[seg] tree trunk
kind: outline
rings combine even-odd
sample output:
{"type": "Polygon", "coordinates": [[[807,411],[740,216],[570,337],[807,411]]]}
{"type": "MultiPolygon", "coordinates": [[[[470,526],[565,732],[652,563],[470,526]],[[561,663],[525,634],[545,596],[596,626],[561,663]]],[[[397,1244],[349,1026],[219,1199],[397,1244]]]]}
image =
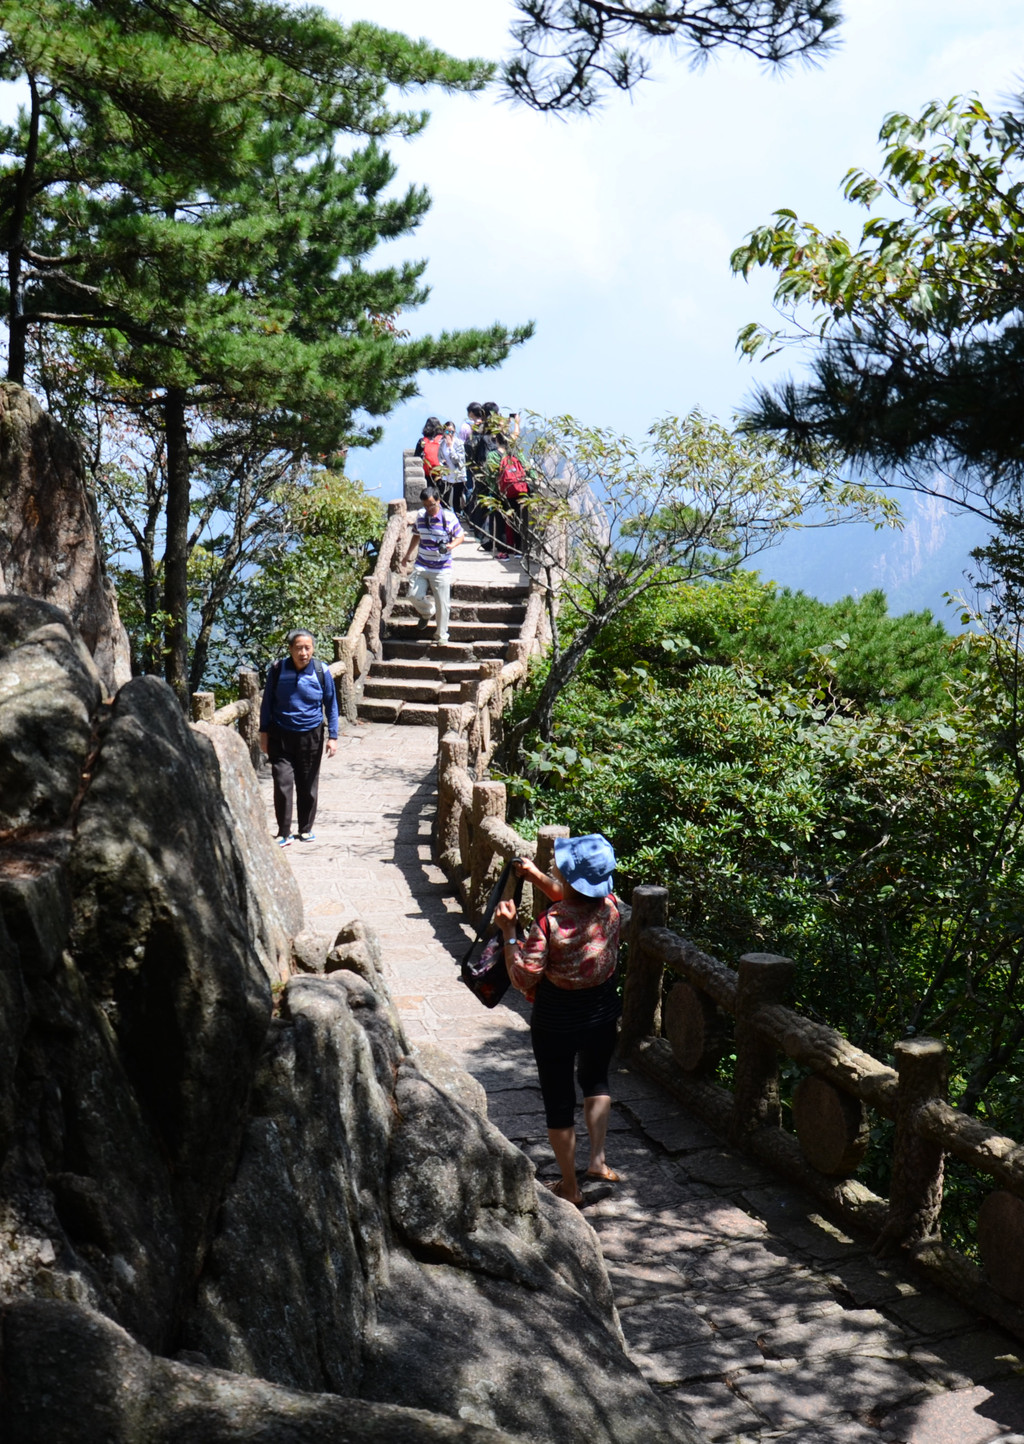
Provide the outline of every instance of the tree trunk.
{"type": "Polygon", "coordinates": [[[7,241],[8,257],[9,298],[8,313],[9,345],[7,378],[11,381],[23,386],[25,378],[27,346],[27,328],[24,310],[23,254],[25,243],[25,225],[34,178],[38,147],[40,108],[38,93],[34,78],[30,74],[28,80],[31,96],[29,136],[24,164],[16,190],[10,229],[7,241]]]}
{"type": "Polygon", "coordinates": [[[503,768],[509,772],[517,772],[521,742],[529,731],[536,729],[544,742],[550,741],[554,706],[560,694],[572,678],[595,638],[609,618],[603,617],[586,623],[580,631],[574,634],[570,644],[552,663],[541,692],[529,714],[525,717],[509,732],[503,752],[503,768]]]}
{"type": "Polygon", "coordinates": [[[163,411],[167,451],[166,547],[164,558],[164,608],[168,616],[166,641],[165,676],[187,713],[188,709],[188,606],[187,573],[190,507],[190,472],[188,431],[185,408],[185,392],[176,388],[168,388],[163,403],[163,411]]]}

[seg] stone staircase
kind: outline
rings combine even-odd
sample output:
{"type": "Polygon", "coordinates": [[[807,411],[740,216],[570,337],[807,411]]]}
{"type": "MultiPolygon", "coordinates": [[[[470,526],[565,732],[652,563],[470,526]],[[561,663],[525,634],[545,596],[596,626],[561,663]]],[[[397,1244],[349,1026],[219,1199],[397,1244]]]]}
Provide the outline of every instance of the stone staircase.
{"type": "Polygon", "coordinates": [[[508,644],[519,636],[524,619],[529,589],[528,582],[514,578],[507,581],[454,580],[448,644],[433,643],[434,621],[422,621],[405,595],[406,583],[394,607],[383,637],[383,659],[372,663],[357,709],[362,720],[436,727],[439,705],[458,702],[462,682],[478,677],[480,661],[505,658],[508,644]]]}

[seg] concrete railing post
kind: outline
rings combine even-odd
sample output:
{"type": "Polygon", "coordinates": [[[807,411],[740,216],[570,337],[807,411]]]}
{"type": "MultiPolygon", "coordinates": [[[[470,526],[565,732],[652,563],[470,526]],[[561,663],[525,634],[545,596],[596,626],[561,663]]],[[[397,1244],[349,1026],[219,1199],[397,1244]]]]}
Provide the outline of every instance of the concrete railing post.
{"type": "Polygon", "coordinates": [[[379,660],[382,656],[382,647],[381,638],[383,607],[380,582],[373,575],[364,582],[371,601],[371,611],[365,630],[368,650],[374,659],[379,660]]]}
{"type": "Polygon", "coordinates": [[[448,856],[457,861],[459,853],[459,833],[461,813],[461,805],[446,782],[446,775],[451,768],[466,769],[468,754],[467,741],[453,732],[448,732],[440,741],[438,771],[437,835],[436,842],[438,856],[448,856]]]}
{"type": "Polygon", "coordinates": [[[651,926],[662,927],[666,925],[668,913],[668,891],[661,886],[637,886],[632,893],[632,915],[628,937],[629,951],[623,1002],[623,1014],[620,1035],[620,1047],[625,1051],[645,1037],[659,1034],[660,1029],[661,991],[663,967],[659,960],[646,954],[639,940],[644,929],[651,926]]]}
{"type": "Polygon", "coordinates": [[[489,716],[489,734],[488,747],[499,744],[502,734],[503,694],[501,674],[503,664],[500,659],[487,659],[481,665],[481,680],[491,680],[493,684],[491,696],[487,705],[489,716]]]}
{"type": "Polygon", "coordinates": [[[736,1002],[736,1065],[734,1077],[732,1133],[736,1140],[760,1127],[781,1125],[778,1055],[775,1045],[763,1039],[755,1026],[754,1016],[763,1005],[787,1002],[795,966],[791,959],[773,954],[749,953],[739,959],[736,1002]]]}
{"type": "MultiPolygon", "coordinates": [[[[562,825],[548,825],[538,828],[536,843],[537,847],[535,861],[536,865],[541,872],[550,875],[554,866],[554,848],[556,840],[570,836],[570,829],[562,825]]],[[[532,889],[533,900],[532,915],[536,919],[546,912],[550,904],[548,898],[537,888],[532,889]]]]}
{"type": "Polygon", "coordinates": [[[358,718],[358,710],[355,689],[354,643],[348,638],[334,638],[335,661],[343,664],[343,670],[336,679],[339,705],[339,710],[348,722],[355,723],[358,718]]]}
{"type": "Polygon", "coordinates": [[[493,850],[480,831],[480,825],[485,818],[495,818],[503,822],[505,818],[506,804],[506,790],[504,784],[493,782],[476,782],[473,787],[472,822],[473,826],[472,854],[469,893],[471,920],[477,920],[485,904],[487,891],[493,881],[493,850]]]}
{"type": "Polygon", "coordinates": [[[193,722],[213,722],[216,705],[215,693],[209,692],[194,692],[191,698],[191,716],[193,722]]]}
{"type": "Polygon", "coordinates": [[[881,1252],[889,1244],[910,1245],[939,1236],[943,1190],[944,1154],[941,1145],[920,1137],[915,1126],[915,1116],[922,1106],[933,1099],[945,1100],[947,1091],[948,1061],[946,1045],[941,1040],[921,1037],[897,1042],[894,1049],[898,1078],[896,1122],[888,1219],[876,1249],[881,1252]]]}
{"type": "Polygon", "coordinates": [[[240,719],[239,731],[248,749],[253,768],[259,769],[261,757],[259,743],[259,718],[261,703],[261,693],[257,671],[245,668],[238,671],[238,690],[239,698],[249,703],[248,712],[240,719]]]}

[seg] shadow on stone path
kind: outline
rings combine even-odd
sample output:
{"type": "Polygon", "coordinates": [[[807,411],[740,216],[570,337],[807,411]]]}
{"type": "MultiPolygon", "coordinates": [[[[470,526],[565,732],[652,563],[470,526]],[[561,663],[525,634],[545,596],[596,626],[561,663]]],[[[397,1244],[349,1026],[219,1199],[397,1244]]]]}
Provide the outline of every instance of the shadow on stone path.
{"type": "MultiPolygon", "coordinates": [[[[817,1203],[735,1152],[648,1081],[620,1068],[616,1073],[608,1159],[624,1178],[620,1185],[585,1185],[585,1215],[600,1236],[630,1351],[650,1381],[681,1406],[710,1440],[746,1444],[985,1444],[994,1439],[1024,1444],[1024,1356],[1016,1341],[915,1280],[898,1265],[874,1262],[865,1239],[853,1239],[819,1213],[817,1203]]],[[[472,936],[429,853],[434,804],[434,729],[363,723],[343,731],[337,757],[323,766],[316,841],[288,848],[311,928],[328,933],[356,915],[376,930],[410,1043],[439,1043],[486,1087],[491,1119],[535,1161],[540,1178],[557,1176],[546,1133],[529,1041],[527,1005],[516,995],[489,1013],[457,981],[456,960],[472,936]]]]}

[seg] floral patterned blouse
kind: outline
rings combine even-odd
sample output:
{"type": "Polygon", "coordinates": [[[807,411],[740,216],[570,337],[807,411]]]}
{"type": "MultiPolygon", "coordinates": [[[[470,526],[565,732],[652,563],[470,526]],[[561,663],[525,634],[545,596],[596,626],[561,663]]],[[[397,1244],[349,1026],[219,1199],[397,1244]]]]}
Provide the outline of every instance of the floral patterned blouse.
{"type": "Polygon", "coordinates": [[[612,976],[616,968],[620,935],[620,914],[617,902],[612,893],[595,906],[566,899],[553,903],[539,922],[535,922],[527,938],[511,950],[509,973],[513,986],[531,998],[543,976],[560,989],[575,990],[596,987],[612,976]]]}

